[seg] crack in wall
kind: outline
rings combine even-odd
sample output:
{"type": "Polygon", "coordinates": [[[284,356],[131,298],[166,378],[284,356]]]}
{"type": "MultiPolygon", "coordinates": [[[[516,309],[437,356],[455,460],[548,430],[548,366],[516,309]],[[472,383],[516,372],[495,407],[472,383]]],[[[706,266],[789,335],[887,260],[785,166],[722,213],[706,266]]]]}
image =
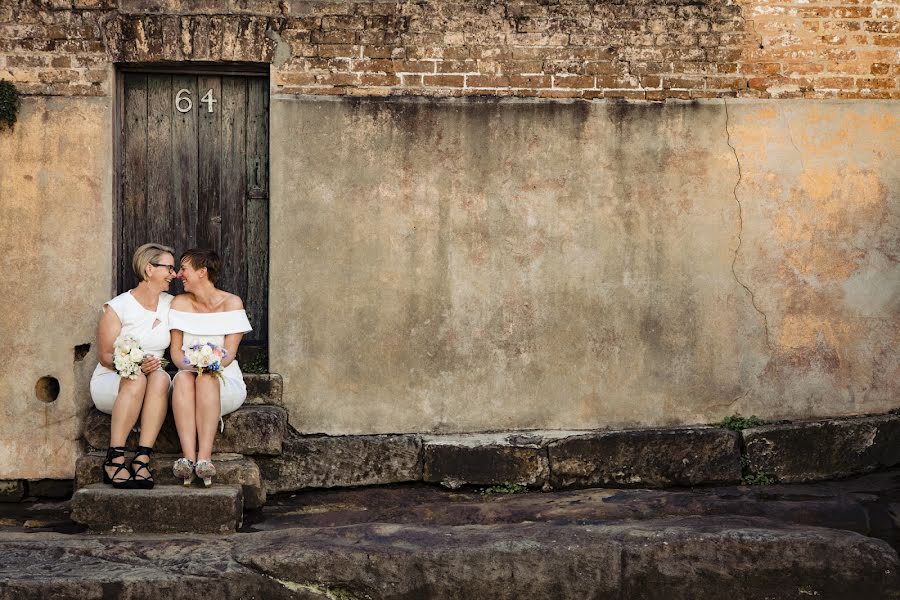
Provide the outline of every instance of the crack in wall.
{"type": "Polygon", "coordinates": [[[806,171],[802,153],[795,142],[790,122],[787,118],[783,107],[779,107],[782,122],[783,122],[788,133],[788,137],[790,142],[797,153],[801,168],[802,171],[806,171]]]}
{"type": "Polygon", "coordinates": [[[738,219],[739,223],[738,234],[738,243],[735,249],[731,267],[732,274],[735,281],[745,289],[750,296],[752,307],[762,316],[765,336],[765,342],[768,349],[773,350],[769,337],[768,319],[766,315],[759,307],[756,302],[754,293],[738,276],[736,272],[735,267],[740,249],[742,245],[743,221],[743,208],[737,194],[737,190],[742,180],[742,169],[736,149],[731,140],[729,125],[730,121],[727,99],[723,98],[723,102],[725,110],[725,125],[726,141],[734,156],[738,171],[738,176],[732,191],[734,199],[738,207],[738,219]]]}

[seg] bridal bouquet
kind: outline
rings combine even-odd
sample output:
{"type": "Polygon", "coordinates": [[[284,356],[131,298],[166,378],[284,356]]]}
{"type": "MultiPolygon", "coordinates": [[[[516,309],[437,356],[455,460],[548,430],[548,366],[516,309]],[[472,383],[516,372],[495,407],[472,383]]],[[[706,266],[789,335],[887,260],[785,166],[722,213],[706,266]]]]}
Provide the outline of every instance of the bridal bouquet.
{"type": "Polygon", "coordinates": [[[223,368],[221,363],[227,357],[227,351],[223,348],[209,342],[199,344],[195,344],[186,349],[183,361],[185,365],[195,367],[200,375],[206,373],[214,376],[221,377],[223,368]]]}
{"type": "Polygon", "coordinates": [[[125,335],[117,339],[114,346],[113,361],[115,369],[121,377],[135,380],[141,371],[141,364],[144,358],[145,354],[137,339],[130,335],[125,335]]]}
{"type": "MultiPolygon", "coordinates": [[[[113,360],[115,369],[121,377],[135,380],[141,371],[141,366],[144,359],[148,356],[153,356],[145,353],[141,347],[137,339],[131,335],[119,336],[114,345],[113,360]]],[[[160,363],[163,368],[169,364],[166,359],[160,358],[160,363]]]]}

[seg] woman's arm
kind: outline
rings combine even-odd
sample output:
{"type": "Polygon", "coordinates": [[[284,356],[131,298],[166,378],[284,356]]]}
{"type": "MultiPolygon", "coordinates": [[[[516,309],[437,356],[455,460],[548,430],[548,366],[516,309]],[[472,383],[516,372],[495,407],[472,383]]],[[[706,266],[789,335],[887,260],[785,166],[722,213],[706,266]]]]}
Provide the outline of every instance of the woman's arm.
{"type": "Polygon", "coordinates": [[[235,358],[241,340],[244,334],[242,333],[236,333],[234,334],[229,334],[225,336],[224,345],[227,352],[227,357],[220,363],[223,369],[232,363],[235,358]]]}
{"type": "MultiPolygon", "coordinates": [[[[225,336],[224,344],[227,354],[226,358],[222,362],[222,369],[231,364],[235,359],[238,348],[244,334],[242,333],[234,333],[225,336]]],[[[230,311],[243,310],[244,306],[240,297],[231,293],[225,303],[225,310],[230,311]]]]}
{"type": "Polygon", "coordinates": [[[104,313],[101,317],[98,328],[98,360],[101,365],[112,370],[115,370],[113,359],[114,347],[115,341],[119,335],[122,327],[121,322],[117,314],[107,304],[104,308],[104,313]]]}
{"type": "Polygon", "coordinates": [[[191,370],[194,368],[189,365],[184,364],[184,353],[182,348],[183,344],[183,332],[180,330],[172,329],[170,332],[170,345],[169,349],[172,360],[179,370],[191,370]]]}

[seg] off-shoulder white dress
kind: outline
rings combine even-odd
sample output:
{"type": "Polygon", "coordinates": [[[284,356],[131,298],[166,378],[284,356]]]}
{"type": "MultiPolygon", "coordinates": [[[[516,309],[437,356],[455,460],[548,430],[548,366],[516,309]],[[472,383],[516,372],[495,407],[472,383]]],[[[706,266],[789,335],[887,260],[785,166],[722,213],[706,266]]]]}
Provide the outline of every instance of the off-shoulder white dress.
{"type": "MultiPolygon", "coordinates": [[[[121,323],[121,330],[119,337],[130,335],[136,338],[145,352],[161,358],[170,343],[169,322],[170,308],[173,296],[164,292],[160,293],[156,311],[148,310],[129,292],[124,292],[104,304],[116,313],[121,323]]],[[[98,363],[92,376],[90,384],[91,397],[97,409],[110,415],[117,396],[121,379],[117,372],[98,363]]]]}
{"type": "MultiPolygon", "coordinates": [[[[211,343],[223,348],[226,334],[245,333],[253,330],[244,310],[209,313],[193,313],[171,310],[169,314],[169,328],[183,332],[182,351],[186,350],[195,344],[211,343]]],[[[246,386],[237,360],[233,360],[223,371],[220,380],[220,414],[224,416],[238,409],[246,399],[246,386]]]]}

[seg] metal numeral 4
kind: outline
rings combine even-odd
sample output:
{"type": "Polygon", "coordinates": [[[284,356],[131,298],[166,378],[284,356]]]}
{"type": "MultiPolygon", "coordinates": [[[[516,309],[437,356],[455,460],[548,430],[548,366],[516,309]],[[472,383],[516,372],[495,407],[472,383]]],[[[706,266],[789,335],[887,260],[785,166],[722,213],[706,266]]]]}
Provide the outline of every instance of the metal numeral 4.
{"type": "MultiPolygon", "coordinates": [[[[176,110],[182,113],[186,113],[193,109],[193,103],[190,97],[192,91],[182,88],[177,93],[174,102],[176,110]]],[[[200,103],[207,103],[208,112],[213,113],[213,104],[219,101],[213,98],[213,90],[209,89],[203,97],[201,98],[200,103]]]]}

